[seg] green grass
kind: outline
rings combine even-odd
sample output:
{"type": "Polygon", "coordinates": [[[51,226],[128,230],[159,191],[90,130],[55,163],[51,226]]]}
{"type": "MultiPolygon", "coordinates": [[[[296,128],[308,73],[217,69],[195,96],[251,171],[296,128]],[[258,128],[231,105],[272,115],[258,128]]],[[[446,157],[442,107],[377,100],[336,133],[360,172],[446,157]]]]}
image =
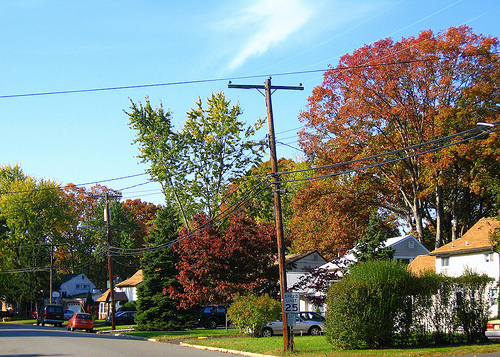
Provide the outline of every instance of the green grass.
{"type": "Polygon", "coordinates": [[[470,354],[487,353],[500,351],[500,344],[496,343],[487,343],[479,345],[464,346],[419,348],[367,350],[342,350],[336,349],[330,344],[329,344],[324,336],[294,336],[294,340],[295,348],[293,352],[287,353],[283,353],[284,347],[282,335],[269,338],[252,338],[248,337],[199,340],[191,340],[185,341],[185,343],[244,351],[269,355],[278,356],[317,357],[355,357],[353,356],[367,357],[430,357],[456,356],[470,354]]]}

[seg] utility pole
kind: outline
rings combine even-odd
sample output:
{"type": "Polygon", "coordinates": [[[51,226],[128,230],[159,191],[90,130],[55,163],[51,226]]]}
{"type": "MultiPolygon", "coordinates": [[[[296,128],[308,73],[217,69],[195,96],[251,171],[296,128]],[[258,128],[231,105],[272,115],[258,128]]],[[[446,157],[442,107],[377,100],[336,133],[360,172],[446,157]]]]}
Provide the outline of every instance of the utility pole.
{"type": "Polygon", "coordinates": [[[111,322],[112,330],[115,330],[115,310],[114,291],[113,274],[111,253],[110,249],[111,243],[110,219],[109,202],[109,198],[117,198],[122,196],[111,196],[107,191],[104,195],[105,203],[104,216],[104,220],[106,223],[107,247],[108,265],[108,274],[110,294],[109,293],[111,308],[111,322]]]}
{"type": "Polygon", "coordinates": [[[253,89],[257,89],[262,94],[260,89],[264,89],[266,102],[269,133],[269,142],[273,183],[275,222],[277,236],[280,288],[282,311],[283,337],[284,347],[284,352],[293,351],[293,335],[291,339],[290,330],[284,304],[284,295],[287,290],[285,255],[285,249],[283,228],[280,189],[277,157],[272,106],[271,96],[277,89],[292,90],[304,90],[303,86],[271,86],[271,78],[267,78],[264,85],[235,85],[229,82],[228,88],[253,89]]]}

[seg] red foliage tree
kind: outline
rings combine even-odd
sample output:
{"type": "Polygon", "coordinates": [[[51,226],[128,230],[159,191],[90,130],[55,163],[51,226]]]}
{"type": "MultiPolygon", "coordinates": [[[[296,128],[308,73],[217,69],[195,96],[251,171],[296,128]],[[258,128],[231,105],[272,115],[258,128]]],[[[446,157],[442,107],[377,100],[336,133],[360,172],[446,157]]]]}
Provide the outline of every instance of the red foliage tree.
{"type": "MultiPolygon", "coordinates": [[[[319,166],[356,160],[421,144],[475,127],[478,121],[497,121],[497,106],[500,102],[500,64],[497,52],[498,39],[474,34],[470,28],[463,26],[436,34],[426,30],[417,37],[410,37],[397,42],[387,39],[368,45],[342,57],[338,65],[325,73],[323,84],[315,88],[309,99],[307,111],[301,113],[300,118],[307,126],[300,134],[300,143],[309,161],[319,166]]],[[[460,144],[439,152],[406,158],[400,161],[346,175],[336,182],[343,181],[359,194],[359,185],[369,187],[375,200],[370,199],[365,202],[393,213],[406,221],[422,242],[426,231],[435,232],[436,246],[442,242],[444,228],[456,224],[455,230],[493,212],[495,208],[491,192],[486,185],[498,181],[498,140],[493,139],[482,143],[460,144]]],[[[351,163],[341,169],[351,169],[381,161],[375,159],[368,163],[351,163]]],[[[395,153],[391,158],[401,158],[413,154],[416,150],[395,153]]],[[[354,211],[347,213],[352,217],[358,213],[354,211]]]]}
{"type": "Polygon", "coordinates": [[[179,272],[178,279],[183,288],[183,292],[170,287],[167,291],[173,299],[179,300],[182,307],[190,307],[195,305],[229,303],[238,293],[253,292],[259,294],[266,292],[271,293],[275,292],[277,288],[276,284],[278,276],[277,267],[273,264],[277,250],[276,236],[273,224],[265,223],[258,224],[251,218],[236,215],[231,217],[229,224],[224,231],[214,225],[207,216],[198,215],[193,218],[195,223],[192,232],[183,230],[180,235],[180,242],[173,247],[182,261],[176,265],[179,272]]]}

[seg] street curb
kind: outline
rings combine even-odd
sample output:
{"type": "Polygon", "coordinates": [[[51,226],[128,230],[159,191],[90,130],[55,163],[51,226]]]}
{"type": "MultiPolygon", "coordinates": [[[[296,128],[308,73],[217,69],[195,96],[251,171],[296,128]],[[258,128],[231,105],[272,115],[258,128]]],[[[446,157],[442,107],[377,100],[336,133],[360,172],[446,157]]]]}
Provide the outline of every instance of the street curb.
{"type": "Polygon", "coordinates": [[[184,347],[196,348],[196,349],[213,351],[217,352],[226,353],[251,357],[275,357],[277,356],[269,355],[265,355],[261,354],[242,351],[236,350],[226,349],[207,346],[205,346],[193,345],[181,342],[180,345],[184,347]]]}

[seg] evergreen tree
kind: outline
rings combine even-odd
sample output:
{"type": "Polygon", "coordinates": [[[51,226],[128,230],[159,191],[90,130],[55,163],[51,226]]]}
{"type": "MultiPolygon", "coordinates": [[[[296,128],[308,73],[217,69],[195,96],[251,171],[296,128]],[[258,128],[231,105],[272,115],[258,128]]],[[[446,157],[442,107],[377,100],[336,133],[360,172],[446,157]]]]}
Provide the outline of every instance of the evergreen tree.
{"type": "Polygon", "coordinates": [[[389,238],[396,235],[397,231],[392,227],[388,226],[375,212],[370,217],[369,222],[365,230],[364,234],[358,242],[353,250],[353,253],[359,263],[360,262],[371,260],[379,260],[392,259],[394,255],[394,248],[385,245],[385,241],[389,238]]]}
{"type": "Polygon", "coordinates": [[[143,274],[143,281],[138,287],[138,312],[136,316],[137,330],[174,330],[182,328],[192,321],[192,316],[188,310],[178,309],[178,302],[171,299],[165,292],[168,287],[173,286],[180,290],[180,285],[175,277],[178,273],[175,264],[178,260],[177,256],[168,243],[178,238],[179,219],[173,207],[166,206],[159,211],[149,235],[146,239],[146,244],[153,246],[164,245],[165,247],[145,253],[142,260],[143,274]]]}

